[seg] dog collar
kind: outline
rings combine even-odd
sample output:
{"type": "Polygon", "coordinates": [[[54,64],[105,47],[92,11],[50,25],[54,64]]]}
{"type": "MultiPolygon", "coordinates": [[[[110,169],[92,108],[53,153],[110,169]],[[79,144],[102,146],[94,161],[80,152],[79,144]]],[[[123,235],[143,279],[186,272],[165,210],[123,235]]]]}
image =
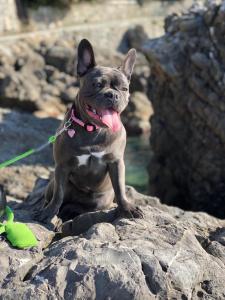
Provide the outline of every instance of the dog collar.
{"type": "MultiPolygon", "coordinates": [[[[74,105],[71,109],[70,120],[84,128],[87,132],[93,132],[100,128],[98,125],[93,124],[86,122],[86,123],[81,120],[75,116],[75,112],[74,105]]],[[[88,110],[87,109],[87,113],[92,117],[98,120],[100,120],[100,118],[99,116],[94,114],[92,111],[88,110]]],[[[68,129],[67,132],[69,136],[70,137],[72,138],[74,136],[75,132],[75,130],[73,129],[68,129]]]]}

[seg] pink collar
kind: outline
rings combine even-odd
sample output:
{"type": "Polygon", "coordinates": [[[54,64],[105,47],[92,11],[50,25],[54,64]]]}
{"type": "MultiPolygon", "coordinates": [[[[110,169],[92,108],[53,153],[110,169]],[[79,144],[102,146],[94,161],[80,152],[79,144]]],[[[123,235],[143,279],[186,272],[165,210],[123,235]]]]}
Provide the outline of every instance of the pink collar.
{"type": "MultiPolygon", "coordinates": [[[[70,118],[73,122],[83,127],[88,132],[93,132],[100,128],[100,126],[93,124],[89,123],[85,123],[81,120],[75,116],[75,112],[74,105],[71,109],[71,113],[70,118]]],[[[87,109],[87,113],[93,118],[97,120],[101,120],[101,117],[99,116],[93,112],[87,109]]],[[[75,134],[75,130],[73,129],[68,129],[68,135],[72,138],[74,135],[75,134]]]]}

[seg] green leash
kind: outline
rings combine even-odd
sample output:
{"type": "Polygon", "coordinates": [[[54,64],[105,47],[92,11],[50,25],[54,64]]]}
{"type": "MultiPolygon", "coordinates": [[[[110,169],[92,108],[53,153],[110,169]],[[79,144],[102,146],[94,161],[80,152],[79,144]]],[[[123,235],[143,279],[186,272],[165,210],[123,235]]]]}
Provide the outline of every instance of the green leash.
{"type": "Polygon", "coordinates": [[[4,162],[0,164],[0,169],[3,169],[8,166],[14,163],[31,155],[40,151],[46,147],[51,143],[54,143],[56,139],[56,136],[54,135],[50,137],[49,138],[48,142],[35,149],[31,149],[15,157],[4,162]]]}
{"type": "Polygon", "coordinates": [[[37,148],[31,149],[15,157],[4,162],[0,164],[0,170],[14,163],[31,155],[35,153],[37,153],[41,151],[45,148],[50,144],[53,144],[56,140],[57,137],[69,128],[71,124],[71,120],[69,119],[64,125],[62,129],[57,132],[56,133],[56,134],[49,137],[47,142],[43,144],[37,148]]]}

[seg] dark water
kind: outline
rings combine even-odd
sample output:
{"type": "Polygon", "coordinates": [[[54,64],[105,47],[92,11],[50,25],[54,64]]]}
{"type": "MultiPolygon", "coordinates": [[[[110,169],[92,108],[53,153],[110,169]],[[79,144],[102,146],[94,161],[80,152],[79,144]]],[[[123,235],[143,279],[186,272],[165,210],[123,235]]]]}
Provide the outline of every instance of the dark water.
{"type": "Polygon", "coordinates": [[[126,174],[126,184],[131,185],[139,191],[143,193],[147,193],[148,181],[148,176],[147,167],[149,162],[150,156],[149,139],[148,135],[138,137],[129,137],[127,141],[127,145],[125,154],[126,174]]]}

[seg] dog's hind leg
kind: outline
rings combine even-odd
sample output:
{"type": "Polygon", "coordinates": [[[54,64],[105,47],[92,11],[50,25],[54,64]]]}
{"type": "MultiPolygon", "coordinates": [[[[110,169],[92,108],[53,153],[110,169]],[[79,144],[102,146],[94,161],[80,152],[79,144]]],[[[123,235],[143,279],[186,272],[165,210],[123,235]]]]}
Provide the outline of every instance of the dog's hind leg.
{"type": "MultiPolygon", "coordinates": [[[[65,191],[65,188],[68,176],[69,168],[67,167],[68,168],[61,166],[57,166],[55,170],[53,188],[53,193],[50,201],[46,207],[44,207],[41,211],[37,212],[36,212],[34,217],[39,221],[46,222],[50,221],[58,212],[63,202],[64,195],[65,191]]],[[[48,197],[51,195],[51,190],[49,187],[49,190],[46,192],[48,197]]]]}
{"type": "Polygon", "coordinates": [[[50,203],[53,196],[54,186],[54,178],[52,178],[49,182],[46,188],[44,196],[45,198],[44,206],[46,206],[50,203]]]}

